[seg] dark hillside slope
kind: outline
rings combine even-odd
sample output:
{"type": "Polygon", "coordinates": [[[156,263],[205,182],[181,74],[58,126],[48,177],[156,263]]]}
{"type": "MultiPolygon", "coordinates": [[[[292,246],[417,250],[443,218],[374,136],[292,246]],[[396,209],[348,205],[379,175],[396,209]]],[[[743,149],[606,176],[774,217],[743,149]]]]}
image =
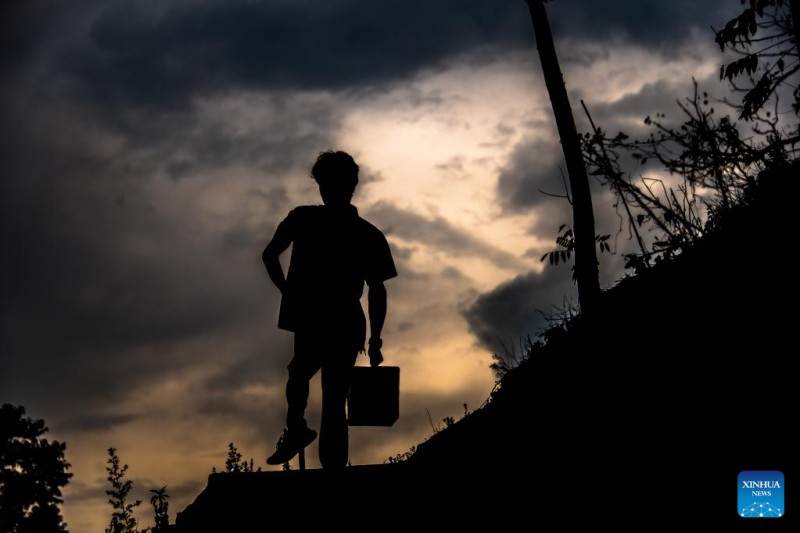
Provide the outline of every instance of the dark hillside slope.
{"type": "Polygon", "coordinates": [[[410,464],[425,468],[469,468],[476,472],[510,472],[522,480],[531,501],[565,499],[583,517],[613,514],[616,526],[697,520],[748,528],[754,521],[740,520],[736,514],[736,477],[741,469],[781,470],[788,476],[800,449],[796,436],[800,422],[796,367],[798,270],[796,255],[800,210],[800,167],[796,164],[763,174],[746,203],[727,214],[709,235],[679,257],[621,282],[603,295],[604,314],[596,325],[577,324],[574,330],[554,339],[505,376],[488,405],[420,445],[410,464]]]}

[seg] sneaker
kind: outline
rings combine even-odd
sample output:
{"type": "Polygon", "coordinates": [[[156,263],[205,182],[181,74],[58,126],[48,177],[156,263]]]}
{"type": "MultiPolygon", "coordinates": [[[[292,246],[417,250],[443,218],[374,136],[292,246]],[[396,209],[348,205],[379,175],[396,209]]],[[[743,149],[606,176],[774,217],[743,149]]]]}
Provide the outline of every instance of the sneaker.
{"type": "Polygon", "coordinates": [[[267,458],[267,464],[274,465],[279,465],[289,461],[302,450],[314,441],[317,436],[317,432],[307,427],[292,431],[285,429],[276,446],[276,450],[272,455],[267,458]]]}

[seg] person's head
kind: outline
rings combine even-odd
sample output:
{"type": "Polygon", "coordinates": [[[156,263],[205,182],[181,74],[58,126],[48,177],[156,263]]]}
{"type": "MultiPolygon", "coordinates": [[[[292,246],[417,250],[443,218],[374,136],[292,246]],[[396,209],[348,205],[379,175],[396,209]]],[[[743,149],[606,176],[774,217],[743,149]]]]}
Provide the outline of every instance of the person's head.
{"type": "Polygon", "coordinates": [[[326,151],[320,153],[311,171],[311,177],[318,183],[323,202],[327,205],[349,205],[357,184],[359,168],[352,157],[343,151],[326,151]]]}

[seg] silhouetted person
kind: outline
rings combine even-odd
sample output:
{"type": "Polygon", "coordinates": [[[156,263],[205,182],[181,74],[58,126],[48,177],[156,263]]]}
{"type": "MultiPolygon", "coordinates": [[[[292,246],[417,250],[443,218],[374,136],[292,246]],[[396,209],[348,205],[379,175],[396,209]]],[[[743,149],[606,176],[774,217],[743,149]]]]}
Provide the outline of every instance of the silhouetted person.
{"type": "Polygon", "coordinates": [[[368,302],[370,333],[368,356],[373,367],[383,362],[381,334],[386,315],[387,299],[384,281],[397,275],[389,246],[382,232],[358,215],[357,208],[350,203],[358,180],[359,167],[348,153],[328,151],[320,154],[310,173],[318,185],[324,205],[296,207],[278,226],[262,257],[271,280],[282,293],[278,327],[294,332],[294,355],[288,367],[289,375],[286,390],[288,406],[285,431],[266,463],[275,465],[287,462],[316,438],[316,432],[308,427],[305,418],[310,378],[321,369],[322,375],[322,415],[319,448],[320,461],[324,468],[344,467],[348,460],[348,430],[345,408],[351,373],[358,353],[364,350],[366,335],[366,321],[360,302],[365,282],[368,286],[368,302]],[[285,278],[278,257],[293,244],[288,274],[285,278]]]}

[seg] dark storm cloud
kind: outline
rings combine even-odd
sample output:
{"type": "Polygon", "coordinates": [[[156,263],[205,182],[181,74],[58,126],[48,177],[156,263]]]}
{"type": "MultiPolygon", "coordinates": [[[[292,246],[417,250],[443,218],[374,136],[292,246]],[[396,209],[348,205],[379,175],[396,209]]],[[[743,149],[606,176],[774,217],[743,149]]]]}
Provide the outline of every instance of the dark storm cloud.
{"type": "Polygon", "coordinates": [[[133,113],[111,111],[100,115],[85,105],[82,110],[109,130],[108,133],[124,137],[128,154],[134,153],[138,157],[117,163],[118,170],[124,164],[127,171],[150,172],[163,171],[176,180],[188,178],[200,172],[244,164],[273,178],[283,176],[302,162],[312,163],[315,152],[330,144],[330,139],[339,127],[341,115],[339,110],[332,107],[330,101],[322,99],[305,99],[287,92],[253,93],[242,91],[228,93],[222,100],[200,102],[192,112],[159,112],[155,110],[133,113]]]}
{"type": "Polygon", "coordinates": [[[136,420],[140,416],[128,414],[104,414],[97,411],[92,411],[70,416],[60,422],[60,426],[68,427],[73,431],[85,432],[94,431],[102,431],[110,428],[128,423],[136,420]]]}
{"type": "Polygon", "coordinates": [[[550,314],[565,307],[565,299],[575,295],[570,268],[564,265],[559,267],[547,268],[541,273],[531,273],[519,276],[500,285],[490,292],[483,294],[463,313],[471,330],[486,348],[493,351],[500,350],[500,342],[516,344],[519,339],[524,339],[529,335],[534,339],[547,325],[544,314],[550,314]]]}
{"type": "MultiPolygon", "coordinates": [[[[546,317],[562,315],[565,310],[577,308],[578,301],[576,287],[572,279],[571,264],[547,265],[541,273],[532,272],[514,278],[479,296],[463,313],[470,329],[484,347],[495,353],[499,353],[503,346],[515,345],[529,336],[534,339],[550,326],[546,317]]],[[[601,286],[608,287],[621,277],[623,260],[620,255],[612,256],[605,254],[600,257],[600,270],[601,286]]]]}
{"type": "MultiPolygon", "coordinates": [[[[221,115],[152,114],[106,123],[77,106],[16,95],[0,104],[3,161],[2,202],[2,345],[0,389],[30,405],[47,400],[64,415],[95,400],[114,401],[134,392],[149,381],[174,375],[206,358],[221,354],[172,352],[170,348],[204,335],[221,336],[260,320],[266,326],[277,304],[277,293],[271,291],[259,255],[279,218],[288,210],[285,173],[326,145],[332,129],[324,104],[289,105],[281,95],[270,99],[264,122],[243,130],[235,121],[254,113],[246,104],[235,112],[244,116],[221,115]],[[241,203],[216,218],[177,192],[165,175],[178,182],[231,166],[248,170],[224,173],[219,179],[231,181],[225,197],[241,203]],[[236,174],[264,175],[262,180],[245,180],[246,186],[238,186],[236,174]],[[98,151],[97,145],[124,146],[124,151],[98,151]],[[178,161],[185,166],[180,174],[171,171],[178,161]],[[313,119],[315,128],[305,126],[313,119]]],[[[272,338],[263,332],[245,335],[265,354],[256,366],[283,365],[270,350],[272,338]]],[[[248,353],[227,355],[234,367],[224,380],[245,379],[236,361],[248,353]]],[[[82,429],[87,421],[70,419],[82,429]]]]}
{"type": "MultiPolygon", "coordinates": [[[[232,362],[204,382],[204,391],[212,395],[218,393],[224,395],[245,385],[253,384],[270,385],[282,385],[286,377],[284,370],[289,361],[288,356],[292,351],[291,334],[287,333],[282,333],[271,337],[269,341],[260,345],[253,352],[245,354],[239,359],[232,362]]],[[[265,329],[274,329],[274,324],[264,324],[265,329]]],[[[211,405],[206,407],[212,409],[211,405]]]]}
{"type": "MultiPolygon", "coordinates": [[[[222,236],[207,236],[204,245],[191,240],[182,221],[163,216],[141,189],[159,171],[179,181],[206,170],[242,162],[277,176],[320,147],[336,128],[336,113],[323,102],[296,104],[287,93],[276,91],[262,101],[270,117],[260,134],[238,134],[226,121],[201,121],[190,113],[127,112],[123,105],[103,115],[75,101],[73,112],[59,117],[56,107],[70,99],[64,88],[77,80],[107,102],[159,105],[178,105],[194,94],[252,88],[340,88],[391,81],[481,46],[530,46],[530,27],[522,1],[417,2],[272,3],[268,2],[74,2],[67,6],[49,2],[3,4],[3,73],[13,72],[2,80],[3,238],[3,352],[15,361],[3,379],[28,370],[42,374],[42,391],[58,395],[60,379],[70,368],[81,368],[74,389],[90,394],[111,393],[134,374],[120,373],[121,382],[108,381],[124,351],[154,343],[168,343],[232,325],[265,306],[253,296],[240,297],[247,283],[232,280],[222,259],[207,258],[258,244],[248,219],[227,221],[222,236]],[[127,146],[126,158],[105,158],[90,151],[99,136],[63,126],[73,120],[127,146]],[[54,65],[70,84],[48,73],[45,67],[54,65]],[[162,253],[149,256],[140,252],[142,243],[162,253]],[[27,77],[19,70],[39,65],[35,76],[27,77]]],[[[640,9],[627,2],[585,3],[555,2],[549,7],[552,20],[565,37],[616,29],[632,38],[645,40],[693,26],[698,10],[687,3],[647,2],[660,21],[632,24],[627,14],[640,9]],[[582,5],[592,17],[572,13],[582,5]]],[[[402,237],[431,244],[454,255],[479,255],[512,269],[523,265],[518,259],[457,229],[442,219],[427,219],[384,206],[383,214],[402,237]]],[[[559,184],[557,164],[520,150],[500,179],[501,197],[517,208],[538,205],[538,189],[559,184]]],[[[253,198],[278,211],[287,194],[279,187],[254,191],[253,198]]],[[[144,362],[158,369],[165,361],[144,362]]]]}
{"type": "Polygon", "coordinates": [[[651,0],[638,1],[622,0],[599,1],[591,0],[568,1],[558,0],[547,7],[554,33],[558,37],[568,36],[604,40],[615,37],[649,46],[657,46],[668,54],[680,51],[680,43],[693,29],[699,29],[708,33],[709,39],[713,40],[710,26],[722,26],[737,9],[738,2],[725,0],[719,1],[673,0],[669,1],[651,0]]]}
{"type": "Polygon", "coordinates": [[[0,73],[7,76],[12,70],[26,65],[33,59],[55,7],[56,2],[52,0],[29,0],[27,1],[7,1],[0,3],[0,73]]]}
{"type": "Polygon", "coordinates": [[[613,102],[600,102],[593,104],[590,110],[594,119],[603,124],[610,120],[620,122],[634,120],[644,129],[644,118],[649,115],[671,111],[676,108],[675,101],[683,96],[683,92],[691,82],[688,78],[684,80],[659,80],[643,85],[640,90],[634,93],[630,93],[613,102]]]}
{"type": "MultiPolygon", "coordinates": [[[[611,252],[599,255],[600,265],[600,279],[602,287],[608,287],[617,281],[623,273],[624,255],[630,253],[639,251],[631,230],[628,226],[628,219],[623,207],[614,205],[615,199],[608,188],[593,179],[591,183],[596,235],[609,235],[611,252]]],[[[523,255],[536,263],[540,263],[544,254],[559,248],[555,241],[562,225],[572,226],[572,206],[565,200],[551,199],[531,207],[529,212],[533,215],[533,222],[527,229],[527,233],[545,241],[526,250],[523,255]]],[[[645,232],[641,234],[647,244],[652,241],[652,236],[645,232]]],[[[546,268],[565,268],[561,265],[552,267],[546,264],[546,268]]],[[[640,167],[630,167],[635,169],[640,167]]]]}
{"type": "MultiPolygon", "coordinates": [[[[508,162],[499,174],[497,184],[498,198],[503,205],[513,210],[547,209],[554,200],[547,194],[564,195],[568,187],[565,165],[555,126],[552,122],[537,125],[541,129],[553,132],[553,139],[525,139],[514,148],[508,162]]],[[[678,80],[659,80],[643,85],[638,91],[629,93],[612,102],[594,102],[589,104],[589,110],[596,125],[612,137],[623,131],[632,138],[644,139],[654,129],[644,123],[645,117],[663,113],[672,119],[680,121],[685,118],[675,102],[691,94],[693,84],[690,77],[678,80]]],[[[634,171],[642,170],[638,163],[622,153],[621,170],[634,171]]],[[[581,114],[576,119],[580,133],[591,131],[588,122],[581,114]]],[[[715,73],[708,79],[697,80],[701,87],[718,87],[715,73]]]]}
{"type": "MultiPolygon", "coordinates": [[[[373,85],[400,80],[424,68],[444,65],[449,59],[483,47],[505,54],[509,49],[528,48],[533,53],[530,21],[525,3],[519,0],[415,0],[374,2],[351,0],[333,2],[207,1],[197,2],[84,2],[36,10],[15,10],[12,21],[22,21],[44,35],[66,35],[59,37],[44,37],[37,44],[27,32],[15,32],[8,37],[14,53],[6,62],[27,56],[31,48],[53,46],[54,50],[45,50],[60,72],[82,83],[87,95],[96,100],[158,107],[185,107],[194,95],[240,87],[278,89],[340,89],[373,85]]],[[[657,45],[669,53],[690,30],[724,22],[719,2],[712,5],[691,0],[631,2],[627,1],[599,2],[587,0],[554,2],[548,8],[557,38],[591,39],[617,37],[651,46],[657,45]]]]}
{"type": "MultiPolygon", "coordinates": [[[[561,177],[563,168],[560,146],[555,138],[551,140],[527,140],[520,143],[515,147],[508,162],[498,175],[497,188],[498,198],[503,205],[514,210],[521,210],[539,206],[552,201],[552,198],[543,193],[564,195],[564,183],[561,177]]],[[[555,129],[553,124],[550,129],[555,129]]]]}
{"type": "MultiPolygon", "coordinates": [[[[323,98],[300,102],[289,93],[252,94],[246,91],[226,92],[224,100],[198,102],[193,110],[128,112],[126,107],[95,106],[67,97],[58,78],[35,64],[9,64],[11,75],[3,80],[0,107],[0,156],[4,163],[0,201],[3,305],[0,386],[8,400],[46,409],[48,419],[66,429],[101,430],[127,422],[126,415],[97,415],[89,407],[99,400],[110,405],[211,359],[220,365],[218,382],[234,387],[252,382],[249,372],[265,377],[268,368],[282,368],[286,362],[273,350],[277,293],[271,291],[258,257],[279,218],[288,210],[287,177],[328,145],[340,119],[323,98]],[[242,202],[214,218],[174,187],[212,172],[232,184],[225,189],[225,198],[242,202]],[[200,337],[236,339],[236,333],[251,344],[234,353],[186,349],[200,337]],[[240,185],[236,181],[243,173],[262,178],[240,185]],[[263,326],[257,331],[248,330],[255,322],[263,326]],[[74,412],[92,412],[82,419],[74,412]]],[[[17,50],[27,50],[31,63],[42,51],[17,38],[17,50]]]]}
{"type": "Polygon", "coordinates": [[[384,231],[389,236],[394,234],[405,240],[427,244],[435,250],[457,257],[473,256],[485,258],[501,267],[515,269],[524,268],[526,264],[512,254],[481,240],[454,226],[445,219],[437,217],[428,218],[386,203],[380,203],[370,209],[367,215],[370,220],[374,220],[384,231]]]}
{"type": "Polygon", "coordinates": [[[186,95],[237,86],[271,88],[337,89],[403,78],[423,66],[434,65],[450,55],[461,53],[481,44],[520,42],[525,38],[527,22],[519,17],[519,5],[513,2],[458,1],[428,2],[423,0],[378,2],[352,1],[326,2],[257,2],[239,0],[223,2],[175,2],[156,15],[150,3],[114,4],[100,13],[89,30],[90,46],[75,46],[63,55],[63,65],[78,76],[100,97],[167,106],[185,103],[186,95]]]}
{"type": "MultiPolygon", "coordinates": [[[[685,103],[685,98],[691,96],[693,89],[692,79],[688,76],[683,79],[660,79],[644,85],[637,91],[625,95],[613,102],[594,102],[589,105],[589,111],[598,126],[612,136],[621,130],[633,137],[643,138],[655,130],[651,127],[643,123],[646,116],[654,116],[659,113],[667,115],[669,120],[683,121],[685,117],[677,104],[678,101],[685,103]]],[[[697,80],[700,93],[706,90],[713,94],[721,89],[716,71],[707,78],[697,80]]],[[[589,125],[583,120],[583,126],[587,132],[589,125]]]]}
{"type": "MultiPolygon", "coordinates": [[[[60,191],[73,203],[53,214],[47,208],[59,209],[53,198],[39,198],[45,206],[26,204],[12,207],[16,224],[3,226],[3,246],[13,251],[3,265],[3,390],[8,394],[56,399],[60,409],[73,410],[88,401],[112,402],[125,397],[150,380],[176,374],[184,368],[216,355],[208,352],[165,355],[175,343],[214,333],[219,335],[230,328],[264,314],[272,296],[254,273],[259,249],[250,250],[251,261],[243,250],[222,259],[213,251],[213,239],[205,246],[184,235],[180,225],[128,203],[124,209],[116,207],[111,197],[97,198],[68,189],[60,191]],[[264,291],[253,290],[253,286],[264,287],[264,291]]],[[[73,420],[81,428],[85,423],[73,420]]]]}
{"type": "MultiPolygon", "coordinates": [[[[497,185],[497,192],[500,202],[506,207],[516,212],[533,214],[533,222],[527,229],[528,233],[535,236],[555,239],[562,224],[572,224],[571,204],[564,198],[555,198],[551,195],[563,196],[570,188],[565,174],[562,178],[564,166],[560,151],[560,147],[534,140],[528,140],[521,143],[515,150],[506,167],[501,171],[497,185]]],[[[608,190],[595,177],[590,177],[590,186],[592,190],[596,228],[599,234],[618,232],[619,217],[613,206],[613,200],[608,194],[608,190]]],[[[526,255],[537,260],[545,251],[531,249],[526,255]]],[[[633,159],[626,159],[623,163],[630,163],[631,171],[639,168],[633,159]]]]}
{"type": "MultiPolygon", "coordinates": [[[[238,296],[230,293],[232,282],[208,284],[225,269],[225,258],[213,253],[214,237],[198,238],[195,222],[184,221],[157,208],[142,187],[159,168],[148,166],[130,174],[118,169],[115,159],[104,160],[87,153],[67,153],[40,131],[41,140],[19,136],[1,151],[15,172],[4,183],[2,236],[4,249],[13,251],[4,255],[4,296],[11,305],[3,309],[18,318],[35,316],[39,328],[86,342],[99,349],[133,346],[142,341],[152,342],[167,341],[214,326],[224,326],[237,319],[236,308],[245,313],[253,307],[237,305],[238,296]],[[36,152],[44,148],[48,156],[37,162],[36,152]]],[[[15,333],[24,331],[21,324],[15,333]]]]}

